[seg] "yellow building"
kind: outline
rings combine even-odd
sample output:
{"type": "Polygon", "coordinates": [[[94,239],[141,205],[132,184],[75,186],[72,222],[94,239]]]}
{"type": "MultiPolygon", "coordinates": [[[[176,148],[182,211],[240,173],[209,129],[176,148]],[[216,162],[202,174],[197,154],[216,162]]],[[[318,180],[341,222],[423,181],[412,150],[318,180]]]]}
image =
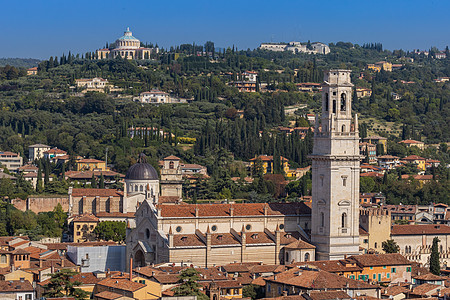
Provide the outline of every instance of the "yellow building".
{"type": "Polygon", "coordinates": [[[26,271],[25,271],[21,269],[17,269],[17,270],[12,271],[9,273],[2,275],[0,275],[0,279],[3,280],[7,281],[16,280],[25,280],[30,282],[31,284],[33,281],[33,273],[26,271]]]}
{"type": "Polygon", "coordinates": [[[413,146],[415,146],[419,148],[420,150],[424,150],[425,144],[423,142],[414,140],[403,140],[398,143],[401,144],[402,144],[409,148],[413,146]]]}
{"type": "Polygon", "coordinates": [[[358,98],[369,97],[371,96],[372,92],[372,90],[368,88],[358,87],[356,89],[356,93],[358,98]]]}
{"type": "Polygon", "coordinates": [[[364,231],[368,235],[360,235],[360,248],[364,248],[364,253],[384,253],[382,247],[382,243],[390,239],[391,223],[391,216],[390,211],[384,209],[370,208],[360,209],[360,226],[364,231]]]}
{"type": "Polygon", "coordinates": [[[400,160],[402,161],[416,165],[419,170],[424,171],[426,170],[426,159],[416,155],[411,155],[407,157],[406,157],[400,160]]]}
{"type": "MultiPolygon", "coordinates": [[[[261,162],[263,170],[263,174],[273,174],[274,170],[274,160],[273,156],[261,155],[260,156],[250,159],[251,166],[254,168],[258,162],[259,161],[261,162]]],[[[281,156],[280,155],[280,159],[282,166],[283,171],[285,174],[289,174],[289,166],[288,159],[285,158],[281,156]]]]}
{"type": "Polygon", "coordinates": [[[33,67],[28,69],[27,70],[27,75],[37,75],[38,72],[38,68],[37,67],[33,67]]]}
{"type": "Polygon", "coordinates": [[[95,159],[83,159],[76,162],[77,171],[86,171],[84,170],[93,171],[107,171],[106,162],[104,161],[99,160],[95,159]]]}
{"type": "Polygon", "coordinates": [[[358,279],[360,280],[372,282],[398,283],[405,282],[411,282],[411,262],[400,254],[396,253],[391,253],[389,254],[364,254],[356,256],[350,256],[348,259],[356,261],[357,265],[363,269],[358,279]]]}
{"type": "Polygon", "coordinates": [[[72,222],[73,230],[73,242],[77,242],[75,243],[87,241],[92,235],[95,228],[99,222],[99,219],[92,214],[82,214],[84,215],[75,216],[72,222]]]}
{"type": "Polygon", "coordinates": [[[380,72],[382,68],[384,71],[391,72],[392,72],[392,63],[391,63],[384,61],[379,61],[381,62],[377,62],[374,64],[368,64],[367,68],[376,72],[380,72]]]}

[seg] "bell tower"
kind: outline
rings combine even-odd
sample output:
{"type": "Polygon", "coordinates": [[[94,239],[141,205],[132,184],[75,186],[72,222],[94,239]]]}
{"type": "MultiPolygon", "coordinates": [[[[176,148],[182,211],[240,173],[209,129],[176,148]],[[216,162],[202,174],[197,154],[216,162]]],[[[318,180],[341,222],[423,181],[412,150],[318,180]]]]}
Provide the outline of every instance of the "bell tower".
{"type": "Polygon", "coordinates": [[[343,259],[345,255],[359,255],[359,171],[360,163],[358,126],[357,115],[352,120],[351,104],[352,86],[350,75],[351,70],[334,69],[325,72],[322,88],[322,114],[319,128],[319,119],[316,117],[313,153],[310,157],[312,161],[312,217],[311,240],[316,247],[317,260],[332,260],[343,259]]]}

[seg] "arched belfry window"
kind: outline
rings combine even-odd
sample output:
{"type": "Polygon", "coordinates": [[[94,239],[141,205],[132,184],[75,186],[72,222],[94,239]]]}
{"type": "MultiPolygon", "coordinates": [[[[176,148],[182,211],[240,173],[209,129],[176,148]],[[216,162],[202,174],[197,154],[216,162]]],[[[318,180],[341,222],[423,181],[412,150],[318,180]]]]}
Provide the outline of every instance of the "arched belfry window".
{"type": "Polygon", "coordinates": [[[169,169],[174,169],[174,163],[175,162],[171,161],[169,163],[169,169]]]}
{"type": "Polygon", "coordinates": [[[329,97],[328,93],[325,93],[325,111],[329,111],[329,97]]]}
{"type": "Polygon", "coordinates": [[[344,126],[346,125],[342,125],[342,132],[345,132],[346,127],[344,126]]]}
{"type": "Polygon", "coordinates": [[[341,95],[341,103],[340,110],[342,111],[346,111],[346,95],[347,94],[343,93],[341,95]]]}
{"type": "Polygon", "coordinates": [[[341,220],[342,218],[341,223],[342,223],[341,226],[342,228],[346,228],[347,226],[347,214],[344,212],[342,215],[341,220]]]}
{"type": "Polygon", "coordinates": [[[304,257],[304,261],[307,262],[310,260],[310,254],[309,253],[305,253],[304,257]]]}

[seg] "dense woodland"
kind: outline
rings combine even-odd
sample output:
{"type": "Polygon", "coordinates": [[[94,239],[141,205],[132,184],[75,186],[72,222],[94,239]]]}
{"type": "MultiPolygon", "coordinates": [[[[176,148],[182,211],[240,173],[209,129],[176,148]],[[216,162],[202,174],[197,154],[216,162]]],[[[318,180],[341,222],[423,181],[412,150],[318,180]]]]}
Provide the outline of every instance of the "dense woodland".
{"type": "MultiPolygon", "coordinates": [[[[324,70],[330,68],[350,68],[355,86],[372,88],[372,97],[353,98],[353,110],[359,114],[362,137],[375,133],[389,138],[388,153],[402,157],[411,154],[442,160],[441,167],[450,163],[450,158],[445,145],[430,147],[423,151],[397,144],[401,139],[412,138],[439,145],[450,141],[448,126],[450,122],[450,84],[433,82],[437,77],[450,76],[449,58],[440,60],[399,50],[392,51],[384,50],[380,44],[366,44],[362,46],[341,42],[330,45],[331,53],[327,55],[297,54],[259,50],[237,50],[234,46],[222,51],[215,51],[213,42],[203,45],[184,45],[163,51],[144,61],[132,61],[121,59],[97,60],[94,53],[76,55],[69,53],[40,62],[38,76],[26,76],[25,68],[21,65],[0,67],[0,150],[19,152],[26,160],[28,146],[35,143],[44,143],[67,151],[71,155],[104,159],[108,147],[108,161],[116,171],[124,173],[142,151],[156,168],[158,160],[173,153],[187,163],[198,163],[207,166],[210,179],[199,179],[194,186],[186,184],[185,195],[187,200],[195,201],[203,199],[243,199],[247,201],[298,201],[298,196],[310,194],[311,185],[310,174],[300,180],[291,182],[280,192],[280,179],[262,175],[258,168],[248,170],[243,163],[259,154],[273,155],[279,161],[280,156],[286,157],[292,167],[304,167],[310,164],[308,157],[312,150],[313,135],[310,131],[303,140],[297,134],[287,135],[274,130],[278,126],[286,126],[293,120],[299,126],[309,126],[303,114],[320,110],[320,94],[298,92],[295,83],[306,82],[321,82],[324,70]],[[191,103],[154,106],[133,102],[131,98],[151,89],[159,89],[183,98],[192,99],[191,103]],[[76,78],[106,77],[112,84],[124,89],[121,93],[105,94],[92,92],[83,95],[74,87],[76,78]],[[259,82],[267,83],[267,90],[254,93],[239,93],[237,89],[227,85],[228,81],[239,79],[246,70],[259,71],[259,82]],[[365,70],[366,65],[382,60],[405,64],[401,69],[390,72],[371,73],[365,70]],[[166,136],[142,132],[132,139],[127,131],[132,126],[157,128],[172,134],[166,136]],[[393,124],[402,131],[373,131],[373,120],[381,124],[393,124]],[[285,116],[285,106],[307,104],[306,109],[301,109],[293,116],[285,116]],[[243,180],[234,183],[230,177],[255,177],[253,184],[244,184],[243,180]],[[244,110],[243,119],[237,116],[237,110],[244,110]],[[394,101],[393,93],[401,95],[400,99],[394,101]],[[406,57],[413,58],[414,62],[407,62],[406,57]],[[401,80],[415,83],[406,84],[401,80]]],[[[382,180],[367,178],[361,179],[362,192],[384,192],[389,203],[412,203],[449,202],[449,171],[444,166],[433,170],[436,179],[422,187],[418,183],[398,180],[400,175],[418,173],[414,168],[405,167],[387,174],[382,180]]],[[[19,177],[16,183],[1,179],[0,186],[1,197],[24,197],[33,193],[65,193],[69,185],[64,179],[63,172],[71,169],[74,165],[57,166],[44,161],[39,163],[43,178],[54,177],[53,183],[39,184],[37,191],[19,177]]],[[[275,165],[276,172],[283,176],[281,168],[275,165]]],[[[11,233],[16,229],[11,225],[7,230],[11,233]]]]}

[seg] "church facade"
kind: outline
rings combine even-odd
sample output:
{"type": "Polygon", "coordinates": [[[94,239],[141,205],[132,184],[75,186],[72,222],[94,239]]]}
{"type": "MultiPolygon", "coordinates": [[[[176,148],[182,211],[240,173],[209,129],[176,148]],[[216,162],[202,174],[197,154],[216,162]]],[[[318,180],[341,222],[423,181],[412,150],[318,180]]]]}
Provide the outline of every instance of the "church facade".
{"type": "Polygon", "coordinates": [[[307,242],[308,234],[303,230],[310,221],[310,208],[303,203],[244,203],[222,204],[161,204],[155,205],[145,200],[135,213],[136,221],[136,228],[127,231],[127,257],[133,259],[134,267],[167,262],[179,263],[183,262],[202,267],[207,267],[235,262],[262,262],[266,264],[282,264],[294,261],[310,261],[315,259],[315,247],[307,242]]]}
{"type": "Polygon", "coordinates": [[[352,85],[350,77],[351,70],[334,69],[325,72],[324,81],[322,85],[322,106],[321,127],[319,131],[319,120],[316,120],[313,152],[311,156],[312,162],[312,224],[311,241],[317,248],[317,260],[332,260],[343,259],[345,255],[359,255],[359,177],[360,161],[358,123],[356,115],[353,122],[351,107],[352,85]]]}

